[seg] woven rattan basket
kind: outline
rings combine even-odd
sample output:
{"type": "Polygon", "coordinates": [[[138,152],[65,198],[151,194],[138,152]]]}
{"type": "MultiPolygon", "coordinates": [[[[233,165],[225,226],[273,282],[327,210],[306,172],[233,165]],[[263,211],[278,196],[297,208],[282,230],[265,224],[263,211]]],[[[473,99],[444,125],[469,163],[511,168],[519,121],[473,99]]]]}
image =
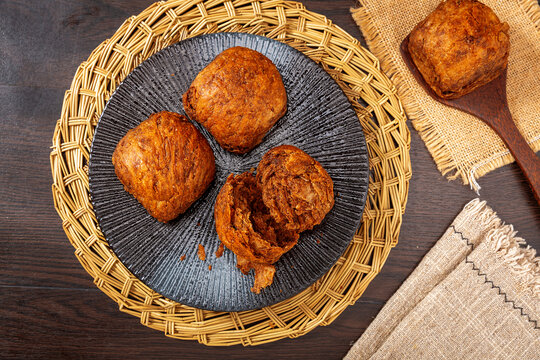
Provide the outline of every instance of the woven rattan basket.
{"type": "Polygon", "coordinates": [[[319,325],[328,325],[348,306],[354,304],[381,269],[391,249],[396,245],[407,198],[411,169],[409,155],[410,137],[403,108],[393,85],[381,71],[378,59],[359,45],[358,41],[323,16],[306,10],[301,3],[278,1],[223,1],[182,0],[155,3],[138,15],[128,19],[111,38],[100,44],[78,68],[70,88],[65,95],[61,116],[56,126],[51,155],[54,201],[65,231],[81,264],[94,279],[95,285],[120,305],[120,310],[138,317],[143,325],[159,330],[171,337],[198,341],[203,344],[218,346],[239,344],[256,345],[287,337],[294,338],[305,334],[319,325]],[[189,37],[218,31],[245,32],[266,36],[287,43],[317,61],[338,82],[353,105],[364,129],[369,152],[371,173],[368,196],[361,226],[345,253],[330,271],[305,291],[285,301],[263,309],[234,313],[214,312],[188,307],[170,300],[153,291],[132,275],[113,253],[100,230],[90,202],[87,170],[90,148],[95,128],[106,103],[120,82],[138,65],[148,57],[167,46],[189,37]]]}

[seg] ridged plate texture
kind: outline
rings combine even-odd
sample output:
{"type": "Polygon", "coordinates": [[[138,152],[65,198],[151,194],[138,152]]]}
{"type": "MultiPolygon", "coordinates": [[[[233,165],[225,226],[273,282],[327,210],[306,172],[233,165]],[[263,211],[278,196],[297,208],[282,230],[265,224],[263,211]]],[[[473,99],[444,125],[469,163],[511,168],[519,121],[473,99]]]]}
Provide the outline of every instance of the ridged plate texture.
{"type": "Polygon", "coordinates": [[[133,274],[155,291],[183,304],[203,309],[222,311],[239,311],[259,308],[277,303],[302,291],[326,273],[343,253],[360,224],[368,186],[368,158],[364,135],[356,114],[338,84],[316,63],[290,46],[261,36],[239,33],[217,33],[190,38],[162,50],[138,66],[118,87],[103,112],[94,136],[89,167],[91,198],[101,229],[117,256],[133,274]],[[288,111],[269,132],[261,144],[246,155],[236,155],[223,150],[206,130],[194,122],[209,141],[216,157],[216,177],[208,190],[188,211],[169,223],[160,223],[151,217],[135,198],[126,192],[115,174],[111,158],[118,141],[131,129],[155,112],[166,110],[184,114],[181,97],[198,73],[222,51],[233,46],[243,46],[261,52],[275,64],[282,76],[288,95],[288,111]],[[222,257],[216,258],[215,253],[220,243],[215,228],[213,210],[216,197],[229,173],[241,173],[256,167],[265,152],[283,143],[299,147],[321,163],[334,180],[335,206],[322,223],[313,230],[302,233],[298,244],[277,262],[274,283],[259,294],[252,294],[253,272],[246,276],[237,269],[235,255],[226,249],[222,257]],[[197,253],[198,243],[206,249],[206,261],[199,260],[197,253]]]}

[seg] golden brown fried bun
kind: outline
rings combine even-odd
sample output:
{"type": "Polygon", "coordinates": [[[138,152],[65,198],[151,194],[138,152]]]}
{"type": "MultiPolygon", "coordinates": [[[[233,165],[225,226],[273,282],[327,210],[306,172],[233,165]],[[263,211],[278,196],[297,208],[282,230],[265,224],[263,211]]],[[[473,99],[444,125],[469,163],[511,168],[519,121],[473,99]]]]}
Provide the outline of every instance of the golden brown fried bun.
{"type": "Polygon", "coordinates": [[[215,161],[213,153],[206,139],[185,116],[172,112],[162,111],[151,116],[136,127],[128,131],[118,144],[113,154],[112,161],[115,167],[115,172],[127,192],[133,195],[146,209],[153,217],[162,222],[166,222],[175,218],[182,213],[203,194],[213,180],[215,172],[215,161]]]}
{"type": "Polygon", "coordinates": [[[183,97],[184,109],[190,118],[199,122],[209,131],[223,148],[234,153],[246,153],[260,143],[265,135],[276,122],[285,114],[287,106],[287,97],[281,76],[275,66],[268,58],[256,51],[242,47],[233,47],[222,52],[206,67],[199,73],[183,97]]]}
{"type": "Polygon", "coordinates": [[[509,47],[508,24],[500,22],[497,16],[490,8],[475,0],[449,0],[442,3],[425,19],[416,26],[411,33],[408,48],[412,59],[427,83],[440,98],[456,98],[466,94],[498,77],[507,66],[509,47]]]}
{"type": "Polygon", "coordinates": [[[252,289],[254,293],[259,293],[261,289],[271,284],[275,270],[272,264],[295,245],[299,237],[298,233],[284,230],[277,225],[270,215],[268,210],[262,201],[260,191],[257,186],[255,176],[248,172],[239,175],[230,174],[217,197],[214,210],[214,214],[217,233],[222,243],[237,255],[237,265],[243,273],[248,273],[251,268],[255,269],[255,283],[252,289]]]}
{"type": "Polygon", "coordinates": [[[300,232],[310,229],[319,224],[334,205],[333,182],[329,175],[319,163],[303,151],[293,146],[283,145],[274,148],[267,152],[263,157],[257,168],[257,183],[261,190],[263,202],[268,208],[273,219],[286,230],[300,232]]]}

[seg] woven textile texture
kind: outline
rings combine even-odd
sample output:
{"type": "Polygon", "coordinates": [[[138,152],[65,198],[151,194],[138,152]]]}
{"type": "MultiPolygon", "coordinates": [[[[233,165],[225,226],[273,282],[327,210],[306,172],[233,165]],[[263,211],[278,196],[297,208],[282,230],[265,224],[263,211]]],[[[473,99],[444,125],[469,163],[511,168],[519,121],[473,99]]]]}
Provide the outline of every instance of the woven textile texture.
{"type": "MultiPolygon", "coordinates": [[[[359,7],[351,10],[355,20],[363,32],[370,50],[381,60],[383,70],[389,75],[396,85],[406,111],[414,126],[419,132],[441,173],[451,179],[458,178],[476,190],[481,189],[476,179],[514,160],[502,141],[491,128],[476,117],[446,106],[432,99],[415,80],[400,56],[399,45],[415,26],[437,7],[441,0],[407,1],[397,3],[392,0],[359,0],[359,7]]],[[[518,128],[535,152],[540,150],[540,60],[540,8],[536,0],[481,0],[496,13],[500,20],[508,23],[510,27],[510,52],[508,65],[507,94],[509,107],[518,128]]]]}
{"type": "Polygon", "coordinates": [[[540,257],[535,257],[536,251],[526,245],[523,239],[517,237],[512,225],[505,225],[492,209],[476,198],[468,204],[400,288],[387,303],[359,340],[354,345],[346,356],[346,360],[359,359],[535,359],[540,353],[540,257]]]}
{"type": "Polygon", "coordinates": [[[117,303],[120,310],[140,318],[141,323],[174,338],[192,340],[211,346],[244,345],[257,345],[287,337],[294,338],[305,334],[318,326],[328,325],[340,315],[346,307],[355,303],[384,265],[390,251],[397,243],[407,198],[411,168],[409,155],[410,135],[405,122],[406,117],[395,87],[382,72],[377,58],[360,46],[358,41],[323,16],[309,11],[300,3],[277,1],[222,1],[183,0],[155,3],[138,15],[128,18],[112,37],[100,44],[77,70],[70,88],[65,94],[61,116],[56,125],[51,153],[52,185],[53,198],[64,229],[80,263],[93,278],[95,285],[117,303]],[[365,131],[370,160],[370,184],[362,224],[343,255],[329,272],[306,290],[283,302],[261,309],[243,312],[212,312],[185,306],[170,300],[153,291],[129,272],[112,251],[100,230],[89,199],[87,165],[94,131],[106,103],[120,82],[141,62],[164,47],[190,37],[219,31],[244,32],[266,36],[291,45],[317,62],[338,82],[351,102],[365,131]]]}

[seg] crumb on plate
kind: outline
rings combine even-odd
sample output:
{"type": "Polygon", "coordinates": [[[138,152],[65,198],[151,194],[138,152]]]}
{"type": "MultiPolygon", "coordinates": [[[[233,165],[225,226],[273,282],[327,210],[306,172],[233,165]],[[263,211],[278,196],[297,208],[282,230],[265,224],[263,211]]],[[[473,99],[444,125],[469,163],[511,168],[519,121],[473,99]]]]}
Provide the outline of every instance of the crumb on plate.
{"type": "Polygon", "coordinates": [[[222,243],[221,242],[216,252],[215,253],[216,258],[219,258],[223,255],[224,251],[224,244],[222,243]]]}
{"type": "Polygon", "coordinates": [[[201,244],[199,244],[198,247],[198,256],[201,261],[205,261],[206,260],[206,256],[204,246],[201,244]]]}

